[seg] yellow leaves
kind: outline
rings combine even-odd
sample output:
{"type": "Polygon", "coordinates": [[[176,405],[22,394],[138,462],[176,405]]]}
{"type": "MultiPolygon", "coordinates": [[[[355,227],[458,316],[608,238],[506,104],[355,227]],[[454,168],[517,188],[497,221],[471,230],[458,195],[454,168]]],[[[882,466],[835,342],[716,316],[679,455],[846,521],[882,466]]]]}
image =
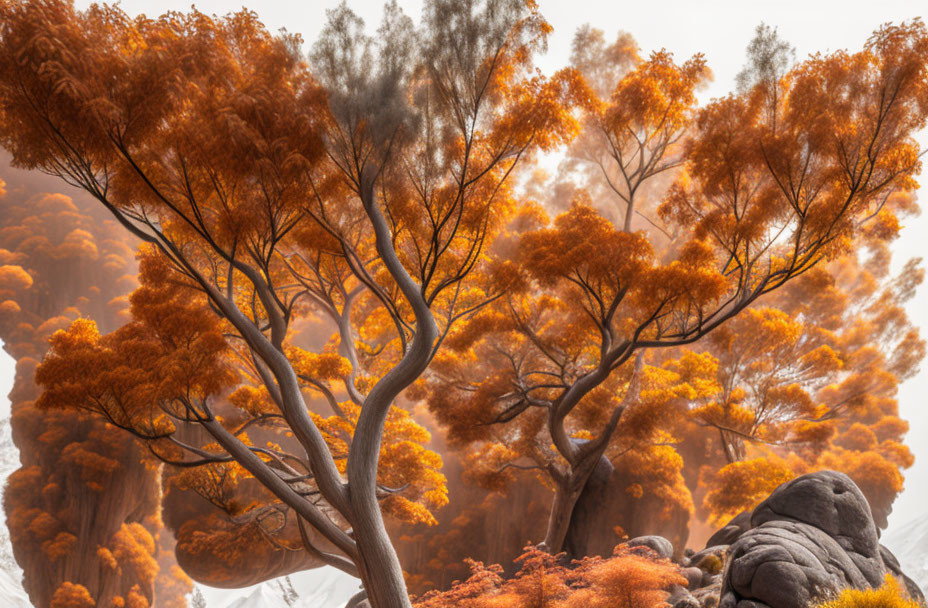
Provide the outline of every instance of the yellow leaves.
{"type": "Polygon", "coordinates": [[[50,608],[96,608],[96,603],[86,588],[82,585],[65,581],[57,588],[52,596],[50,608]]]}
{"type": "Polygon", "coordinates": [[[763,500],[777,487],[802,473],[794,468],[795,464],[771,455],[732,463],[713,473],[708,473],[706,482],[710,488],[704,499],[704,507],[708,510],[710,523],[720,526],[743,511],[752,509],[763,500]]]}
{"type": "Polygon", "coordinates": [[[295,346],[289,346],[286,350],[286,354],[298,376],[304,376],[319,381],[341,380],[347,377],[352,371],[350,361],[334,353],[323,353],[319,354],[310,352],[295,346]]]}
{"type": "Polygon", "coordinates": [[[909,597],[904,588],[891,574],[886,574],[884,584],[878,589],[860,589],[848,588],[843,590],[835,597],[818,604],[813,608],[918,608],[920,603],[909,597]]]}
{"type": "Polygon", "coordinates": [[[0,290],[11,292],[16,292],[25,290],[31,287],[33,283],[33,279],[29,273],[19,265],[2,265],[0,268],[0,290]]]}
{"type": "Polygon", "coordinates": [[[381,508],[387,513],[401,521],[411,524],[424,524],[430,526],[437,525],[437,521],[428,508],[419,503],[411,501],[399,495],[392,495],[381,501],[381,508]]]}
{"type": "Polygon", "coordinates": [[[680,358],[666,363],[664,367],[677,374],[681,383],[686,383],[693,391],[689,399],[694,400],[702,399],[712,396],[721,390],[718,380],[719,361],[709,352],[697,353],[686,349],[680,358]]]}

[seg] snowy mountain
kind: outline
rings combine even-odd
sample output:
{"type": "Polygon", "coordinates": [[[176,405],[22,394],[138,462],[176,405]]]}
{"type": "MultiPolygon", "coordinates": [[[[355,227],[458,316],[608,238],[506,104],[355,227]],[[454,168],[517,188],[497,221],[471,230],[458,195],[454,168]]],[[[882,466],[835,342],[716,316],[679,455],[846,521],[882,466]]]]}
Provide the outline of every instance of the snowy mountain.
{"type": "Polygon", "coordinates": [[[893,552],[899,560],[903,571],[921,587],[923,591],[928,591],[928,515],[924,515],[898,528],[894,528],[882,538],[881,542],[893,552]]]}
{"type": "Polygon", "coordinates": [[[0,570],[0,601],[4,607],[11,608],[33,608],[29,600],[18,579],[14,579],[6,570],[0,570]]]}
{"type": "Polygon", "coordinates": [[[246,589],[232,590],[220,590],[198,585],[208,608],[343,608],[348,601],[359,589],[359,580],[333,568],[328,567],[298,573],[266,582],[246,589]]]}
{"type": "MultiPolygon", "coordinates": [[[[0,601],[3,606],[11,608],[31,608],[31,604],[21,584],[22,570],[14,560],[4,513],[0,508],[0,601]]],[[[19,465],[19,456],[18,451],[12,442],[9,418],[5,417],[0,420],[0,488],[5,486],[7,478],[19,465]]]]}

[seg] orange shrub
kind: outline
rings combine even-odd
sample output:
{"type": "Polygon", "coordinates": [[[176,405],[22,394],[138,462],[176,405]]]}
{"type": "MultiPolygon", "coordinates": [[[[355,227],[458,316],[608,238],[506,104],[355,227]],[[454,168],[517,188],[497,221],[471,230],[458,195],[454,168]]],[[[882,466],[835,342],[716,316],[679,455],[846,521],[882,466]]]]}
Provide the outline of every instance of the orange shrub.
{"type": "Polygon", "coordinates": [[[844,590],[835,598],[820,604],[815,608],[921,608],[921,604],[908,598],[902,587],[897,580],[890,575],[887,574],[885,584],[878,589],[869,589],[865,590],[849,589],[844,590]]]}
{"type": "Polygon", "coordinates": [[[521,563],[521,569],[512,579],[506,580],[501,577],[502,568],[497,565],[487,567],[478,562],[468,561],[472,574],[466,581],[456,583],[446,592],[428,592],[415,603],[415,608],[659,608],[664,605],[671,585],[685,585],[686,581],[675,564],[666,559],[656,559],[650,551],[640,548],[631,549],[621,544],[610,558],[593,557],[565,565],[563,554],[555,556],[530,546],[517,561],[521,563]]]}

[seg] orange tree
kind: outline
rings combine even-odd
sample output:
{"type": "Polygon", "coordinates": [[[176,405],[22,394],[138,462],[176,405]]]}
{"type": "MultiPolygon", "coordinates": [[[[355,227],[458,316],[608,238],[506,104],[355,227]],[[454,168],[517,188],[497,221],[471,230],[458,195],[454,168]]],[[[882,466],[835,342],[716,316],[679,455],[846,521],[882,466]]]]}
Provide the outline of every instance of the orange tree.
{"type": "MultiPolygon", "coordinates": [[[[694,110],[692,92],[703,72],[699,58],[677,67],[665,53],[656,54],[621,78],[608,100],[594,98],[585,124],[608,151],[598,161],[623,178],[612,187],[622,212],[614,224],[603,218],[581,192],[568,210],[551,220],[540,211],[518,223],[498,273],[508,281],[509,293],[454,330],[423,390],[435,415],[451,428],[452,438],[484,450],[498,462],[497,472],[532,469],[555,489],[545,542],[551,551],[583,545],[568,539],[575,508],[597,469],[610,467],[607,452],[622,441],[637,403],[642,402],[647,367],[634,365],[644,351],[691,344],[742,313],[758,299],[850,249],[868,225],[894,226],[908,199],[896,194],[911,192],[921,163],[912,134],[924,126],[928,110],[928,90],[925,85],[928,33],[921,21],[879,29],[859,52],[815,56],[776,78],[757,77],[753,87],[694,110]],[[648,224],[659,231],[630,230],[629,220],[640,207],[635,194],[671,161],[682,168],[674,183],[652,207],[659,213],[648,224]],[[501,455],[499,436],[510,445],[501,455]]],[[[704,387],[705,369],[688,382],[680,375],[681,397],[694,398],[704,387]]],[[[870,231],[879,240],[884,231],[870,231]]]]}
{"type": "Polygon", "coordinates": [[[816,268],[785,289],[708,338],[702,345],[707,352],[692,356],[709,357],[718,368],[718,390],[692,405],[693,422],[714,432],[711,451],[721,452],[723,468],[704,477],[708,515],[720,521],[752,506],[777,485],[777,480],[816,468],[831,468],[848,473],[864,490],[879,525],[884,526],[892,501],[903,485],[900,470],[912,465],[911,453],[900,443],[909,426],[899,418],[895,396],[899,383],[914,374],[924,355],[925,345],[903,309],[924,274],[913,260],[894,278],[889,273],[889,254],[882,240],[861,260],[845,257],[831,265],[816,268]]]}
{"type": "MultiPolygon", "coordinates": [[[[133,299],[136,323],[103,337],[85,320],[58,336],[39,379],[47,389],[47,403],[89,409],[150,442],[155,453],[178,466],[235,467],[255,480],[297,521],[306,552],[360,576],[375,608],[409,606],[402,571],[384,527],[380,503],[409,489],[383,485],[378,466],[394,401],[428,366],[453,323],[498,297],[499,286],[485,279],[483,250],[514,206],[506,178],[530,152],[562,143],[576,128],[565,104],[580,93],[570,71],[547,80],[531,72],[532,56],[550,29],[529,1],[497,0],[471,4],[437,0],[427,3],[420,29],[390,3],[376,38],[365,35],[360,19],[343,6],[333,11],[307,63],[300,55],[298,37],[270,35],[250,12],[215,19],[197,12],[131,19],[117,8],[94,6],[82,13],[62,1],[0,2],[0,118],[3,143],[20,166],[42,169],[90,193],[133,235],[149,245],[142,255],[149,279],[133,299]],[[335,351],[307,352],[293,343],[299,320],[317,314],[334,328],[335,351]],[[343,410],[329,428],[306,407],[310,390],[343,410]],[[258,446],[249,437],[259,427],[276,427],[298,447],[258,446]],[[209,437],[201,447],[185,438],[190,424],[209,437]],[[335,377],[342,383],[339,395],[330,390],[335,377]],[[373,355],[355,365],[359,350],[373,355]],[[235,416],[219,414],[222,407],[234,407],[235,416]],[[327,543],[313,544],[309,529],[327,543]]],[[[191,481],[204,491],[230,476],[221,471],[191,481]]],[[[432,483],[421,500],[441,502],[439,484],[432,483]]]]}

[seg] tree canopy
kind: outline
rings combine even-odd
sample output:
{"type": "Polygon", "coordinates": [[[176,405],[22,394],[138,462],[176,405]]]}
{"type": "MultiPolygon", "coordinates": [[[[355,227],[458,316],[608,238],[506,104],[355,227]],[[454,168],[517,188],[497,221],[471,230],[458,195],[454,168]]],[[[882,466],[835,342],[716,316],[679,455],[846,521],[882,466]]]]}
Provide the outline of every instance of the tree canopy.
{"type": "MultiPolygon", "coordinates": [[[[78,318],[54,334],[35,378],[43,390],[33,406],[50,416],[60,410],[103,418],[114,436],[133,435],[166,470],[168,493],[195,493],[213,509],[186,522],[215,533],[183,537],[186,555],[214,555],[223,563],[222,583],[255,545],[289,554],[276,573],[327,564],[360,577],[372,608],[411,607],[389,525],[436,525],[450,489],[432,433],[440,433],[463,460],[466,479],[500,491],[525,471],[553,491],[543,549],[525,553],[522,574],[504,584],[495,569],[475,565],[472,581],[422,601],[429,607],[489,585],[495,598],[515,594],[565,549],[588,580],[577,593],[562,579],[562,606],[588,605],[593,588],[604,603],[622,576],[648,581],[633,606],[657,600],[675,571],[621,551],[606,560],[586,556],[594,525],[584,517],[595,491],[624,470],[628,497],[658,496],[664,515],[701,509],[714,521],[748,507],[771,483],[820,466],[856,469],[871,502],[890,504],[911,461],[893,395],[924,355],[924,346],[901,307],[923,275],[915,262],[891,277],[888,247],[913,205],[921,153],[912,137],[928,120],[928,31],[921,21],[881,26],[860,51],[816,55],[789,67],[789,46],[760,27],[738,92],[699,105],[697,91],[711,74],[702,55],[681,61],[662,49],[644,57],[627,33],[610,45],[591,27],[577,33],[571,65],[547,77],[534,67],[551,29],[531,0],[428,1],[418,24],[390,1],[375,35],[345,3],[330,11],[321,33],[305,56],[299,35],[268,32],[252,11],[213,17],[196,11],[135,18],[104,4],[80,12],[65,0],[0,0],[0,142],[19,167],[44,171],[89,194],[139,246],[137,287],[128,298],[127,323],[102,330],[92,318],[78,318]],[[562,151],[566,158],[552,180],[532,171],[540,154],[562,151]],[[685,458],[687,440],[708,442],[721,461],[685,458]]],[[[35,274],[15,263],[0,266],[0,307],[16,312],[18,294],[31,288],[35,274]]],[[[85,587],[69,583],[55,590],[52,605],[94,601],[85,587]]],[[[77,230],[62,243],[81,256],[93,241],[77,230]]],[[[47,552],[66,551],[70,537],[57,536],[47,552]]],[[[131,525],[123,536],[147,542],[131,525]]]]}

